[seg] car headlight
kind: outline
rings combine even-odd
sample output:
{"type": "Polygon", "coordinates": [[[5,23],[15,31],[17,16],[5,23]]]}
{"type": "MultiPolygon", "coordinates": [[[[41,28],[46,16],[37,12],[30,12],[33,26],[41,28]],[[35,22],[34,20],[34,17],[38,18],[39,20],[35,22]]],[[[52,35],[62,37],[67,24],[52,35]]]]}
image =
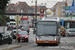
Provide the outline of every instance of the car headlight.
{"type": "Polygon", "coordinates": [[[28,38],[28,36],[25,36],[25,38],[28,38]]]}

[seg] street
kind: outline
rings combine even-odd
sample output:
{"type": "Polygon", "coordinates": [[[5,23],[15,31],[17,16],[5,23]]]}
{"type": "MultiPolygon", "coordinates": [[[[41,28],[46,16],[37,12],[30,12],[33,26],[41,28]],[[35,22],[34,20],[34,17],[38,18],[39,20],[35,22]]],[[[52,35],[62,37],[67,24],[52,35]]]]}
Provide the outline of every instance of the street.
{"type": "MultiPolygon", "coordinates": [[[[61,36],[60,44],[58,46],[54,45],[50,44],[52,45],[43,45],[37,46],[37,44],[35,42],[35,34],[33,34],[33,30],[34,29],[30,28],[29,38],[29,42],[27,43],[28,42],[24,42],[21,44],[19,43],[17,44],[22,46],[23,47],[12,49],[13,50],[74,50],[75,48],[75,37],[63,37],[61,36]]],[[[3,44],[5,45],[1,45],[0,48],[4,47],[8,47],[8,44],[3,44]]],[[[7,29],[6,31],[7,27],[5,27],[5,32],[10,34],[11,32],[12,31],[7,31],[7,29]]],[[[15,41],[15,39],[13,39],[12,44],[9,45],[13,45],[16,44],[15,41]]],[[[2,32],[2,28],[1,26],[0,28],[1,28],[0,31],[1,32],[2,32]]]]}

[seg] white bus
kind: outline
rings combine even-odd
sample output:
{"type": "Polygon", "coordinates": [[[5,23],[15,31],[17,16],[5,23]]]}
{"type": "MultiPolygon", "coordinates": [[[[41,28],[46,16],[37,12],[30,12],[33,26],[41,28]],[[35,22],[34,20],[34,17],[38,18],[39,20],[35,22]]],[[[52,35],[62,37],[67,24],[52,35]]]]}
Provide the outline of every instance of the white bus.
{"type": "MultiPolygon", "coordinates": [[[[57,46],[60,42],[61,34],[60,33],[60,29],[59,31],[60,27],[60,19],[57,17],[45,17],[47,18],[43,18],[40,22],[39,20],[36,25],[37,26],[36,28],[36,43],[37,45],[44,44],[48,44],[46,43],[51,44],[57,44],[57,46]]],[[[35,35],[35,32],[33,32],[34,33],[35,35]]]]}

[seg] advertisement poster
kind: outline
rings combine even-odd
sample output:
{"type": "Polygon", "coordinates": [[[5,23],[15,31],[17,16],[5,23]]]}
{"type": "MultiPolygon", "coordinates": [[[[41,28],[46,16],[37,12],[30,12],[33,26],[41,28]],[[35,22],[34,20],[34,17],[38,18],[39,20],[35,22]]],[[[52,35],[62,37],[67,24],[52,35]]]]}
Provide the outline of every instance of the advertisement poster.
{"type": "Polygon", "coordinates": [[[65,9],[65,17],[75,17],[75,6],[66,6],[65,9]]]}

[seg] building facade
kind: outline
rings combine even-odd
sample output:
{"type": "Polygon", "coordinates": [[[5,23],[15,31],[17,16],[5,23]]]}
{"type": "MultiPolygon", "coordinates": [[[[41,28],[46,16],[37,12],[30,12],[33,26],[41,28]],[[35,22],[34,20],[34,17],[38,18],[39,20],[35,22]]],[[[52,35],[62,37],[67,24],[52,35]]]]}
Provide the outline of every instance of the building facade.
{"type": "Polygon", "coordinates": [[[57,2],[52,8],[53,12],[54,10],[54,15],[52,16],[59,17],[65,17],[65,2],[57,2]]]}
{"type": "Polygon", "coordinates": [[[44,13],[44,14],[52,16],[54,15],[53,10],[52,12],[51,8],[48,8],[44,13]]]}

